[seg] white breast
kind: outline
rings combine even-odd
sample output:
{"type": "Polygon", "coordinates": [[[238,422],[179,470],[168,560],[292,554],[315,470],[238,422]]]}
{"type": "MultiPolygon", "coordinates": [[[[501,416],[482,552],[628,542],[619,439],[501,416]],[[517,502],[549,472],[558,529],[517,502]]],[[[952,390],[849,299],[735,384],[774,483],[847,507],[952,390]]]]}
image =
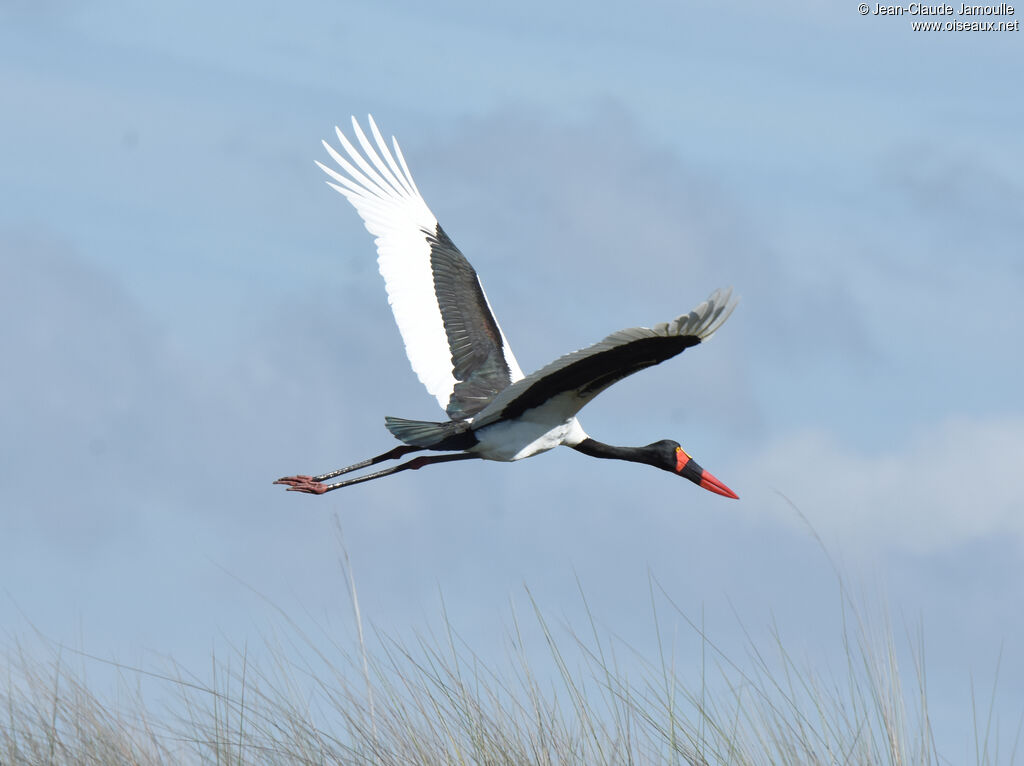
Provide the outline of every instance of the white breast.
{"type": "Polygon", "coordinates": [[[575,416],[569,413],[576,411],[577,407],[573,406],[576,398],[573,393],[563,393],[535,408],[528,410],[514,420],[504,420],[485,426],[474,432],[479,444],[467,450],[485,459],[506,462],[523,459],[549,450],[560,445],[572,446],[588,438],[575,416]]]}

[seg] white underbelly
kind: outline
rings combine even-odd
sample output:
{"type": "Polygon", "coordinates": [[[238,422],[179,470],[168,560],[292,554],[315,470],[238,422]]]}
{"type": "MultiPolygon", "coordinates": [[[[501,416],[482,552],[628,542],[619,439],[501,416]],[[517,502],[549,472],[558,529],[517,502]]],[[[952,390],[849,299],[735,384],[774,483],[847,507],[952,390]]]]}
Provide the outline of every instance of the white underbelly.
{"type": "Polygon", "coordinates": [[[479,443],[468,450],[484,459],[509,462],[526,458],[549,450],[562,444],[573,446],[588,437],[574,416],[566,416],[561,402],[553,401],[543,406],[529,410],[520,417],[511,421],[499,421],[473,432],[479,443]]]}

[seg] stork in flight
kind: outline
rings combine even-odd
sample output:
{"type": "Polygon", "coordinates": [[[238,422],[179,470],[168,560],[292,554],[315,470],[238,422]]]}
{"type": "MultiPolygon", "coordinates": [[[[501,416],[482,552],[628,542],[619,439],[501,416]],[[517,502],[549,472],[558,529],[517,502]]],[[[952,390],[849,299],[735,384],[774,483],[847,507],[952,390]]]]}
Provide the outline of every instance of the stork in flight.
{"type": "Polygon", "coordinates": [[[695,462],[676,441],[663,440],[641,447],[614,447],[589,437],[575,416],[587,403],[612,384],[640,370],[662,362],[710,338],[732,312],[731,290],[717,290],[692,311],[666,323],[620,330],[593,345],[561,357],[528,376],[524,376],[494,316],[476,272],[441,227],[417,189],[397,141],[392,137],[393,154],[370,116],[368,121],[372,142],[353,116],[351,125],[361,151],[336,127],[337,136],[346,157],[324,140],[324,147],[339,169],[316,163],[332,180],[327,183],[347,198],[375,237],[379,266],[409,360],[418,377],[447,413],[449,420],[438,423],[385,416],[385,427],[404,444],[375,457],[320,476],[295,475],[276,480],[292,491],[318,494],[432,464],[469,459],[516,461],[565,445],[589,456],[644,463],[675,473],[712,492],[735,499],[738,495],[695,462]],[[328,484],[328,480],[424,449],[448,454],[421,456],[389,468],[328,484]]]}

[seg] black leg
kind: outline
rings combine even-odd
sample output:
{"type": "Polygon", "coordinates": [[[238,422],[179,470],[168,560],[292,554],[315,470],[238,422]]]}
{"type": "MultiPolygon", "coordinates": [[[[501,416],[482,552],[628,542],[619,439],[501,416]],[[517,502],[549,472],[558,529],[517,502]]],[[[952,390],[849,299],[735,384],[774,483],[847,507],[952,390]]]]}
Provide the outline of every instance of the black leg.
{"type": "Polygon", "coordinates": [[[357,470],[388,460],[393,460],[398,459],[412,452],[424,450],[425,448],[408,445],[401,445],[385,453],[350,466],[325,474],[313,477],[312,480],[316,482],[321,482],[352,471],[357,470]]]}
{"type": "MultiPolygon", "coordinates": [[[[288,491],[296,491],[314,494],[322,494],[340,488],[387,476],[405,470],[417,470],[427,465],[438,463],[479,458],[478,455],[466,453],[449,454],[418,457],[400,465],[362,476],[327,485],[320,482],[320,478],[331,478],[359,467],[363,467],[387,458],[380,456],[380,460],[376,458],[346,469],[321,477],[288,477],[274,483],[289,484],[288,491]]],[[[416,447],[405,447],[406,452],[421,449],[416,447]]],[[[400,447],[391,452],[404,449],[400,447]]]]}
{"type": "Polygon", "coordinates": [[[332,472],[317,476],[299,475],[279,478],[273,484],[284,484],[298,491],[306,491],[316,493],[314,489],[299,489],[299,487],[312,487],[319,484],[325,480],[388,460],[398,459],[412,452],[419,451],[425,448],[408,445],[401,445],[387,452],[374,457],[332,472]]]}

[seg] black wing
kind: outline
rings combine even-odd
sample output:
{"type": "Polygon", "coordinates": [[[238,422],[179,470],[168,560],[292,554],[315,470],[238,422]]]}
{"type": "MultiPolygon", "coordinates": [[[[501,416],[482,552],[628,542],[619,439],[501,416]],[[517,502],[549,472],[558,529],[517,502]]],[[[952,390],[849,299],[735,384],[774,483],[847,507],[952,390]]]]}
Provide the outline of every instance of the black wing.
{"type": "Polygon", "coordinates": [[[464,420],[472,417],[485,408],[498,393],[506,388],[513,380],[509,362],[510,352],[505,348],[501,331],[493,315],[475,270],[438,224],[434,234],[427,233],[435,292],[451,354],[455,384],[446,409],[451,420],[464,420]]]}
{"type": "Polygon", "coordinates": [[[737,303],[730,300],[731,290],[717,290],[704,302],[688,314],[680,316],[671,322],[658,324],[653,328],[630,328],[614,333],[598,343],[566,355],[505,388],[474,421],[474,429],[501,420],[516,418],[527,411],[561,397],[559,404],[568,418],[573,416],[598,394],[616,382],[640,370],[656,365],[709,338],[729,316],[737,303]]]}

